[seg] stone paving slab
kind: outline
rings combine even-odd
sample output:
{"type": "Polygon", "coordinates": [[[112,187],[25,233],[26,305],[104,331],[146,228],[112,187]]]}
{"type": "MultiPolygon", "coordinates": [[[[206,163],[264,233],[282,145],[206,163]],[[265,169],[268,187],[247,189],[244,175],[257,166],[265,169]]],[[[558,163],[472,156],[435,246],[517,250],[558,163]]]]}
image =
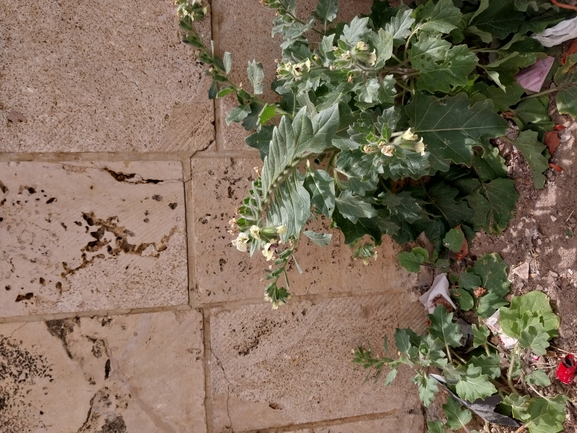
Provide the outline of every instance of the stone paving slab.
{"type": "MultiPolygon", "coordinates": [[[[193,50],[181,42],[174,3],[169,0],[143,2],[135,0],[86,2],[71,0],[36,2],[21,0],[1,0],[0,5],[0,29],[2,76],[0,87],[0,152],[191,151],[206,148],[213,139],[214,104],[207,99],[208,79],[203,77],[203,65],[195,61],[193,50]],[[21,114],[24,122],[6,120],[15,112],[21,114]]],[[[210,36],[210,18],[202,22],[201,31],[210,36]]]]}
{"type": "Polygon", "coordinates": [[[269,304],[250,305],[231,310],[216,308],[211,310],[210,321],[212,404],[212,420],[215,433],[229,431],[242,432],[368,415],[401,416],[420,405],[415,387],[410,386],[410,370],[401,370],[396,381],[387,389],[371,380],[366,381],[366,372],[352,365],[351,349],[369,343],[377,352],[382,346],[382,337],[386,333],[393,342],[391,335],[396,327],[410,327],[418,331],[424,330],[425,318],[421,305],[406,294],[392,294],[361,297],[344,297],[311,301],[291,302],[277,310],[272,310],[269,304]]]}
{"type": "Polygon", "coordinates": [[[373,420],[367,420],[336,425],[332,425],[329,427],[318,427],[292,431],[289,433],[417,433],[425,431],[424,418],[421,414],[404,414],[395,417],[373,420]]]}
{"type": "Polygon", "coordinates": [[[184,194],[181,162],[77,162],[63,163],[21,162],[0,163],[0,317],[47,313],[155,307],[188,304],[188,289],[184,194]]]}
{"type": "Polygon", "coordinates": [[[0,412],[0,431],[8,433],[121,433],[144,432],[175,433],[206,433],[202,330],[202,315],[197,310],[187,310],[118,316],[74,318],[41,322],[0,324],[0,412]]]}
{"type": "MultiPolygon", "coordinates": [[[[254,167],[262,167],[262,161],[258,158],[193,158],[192,163],[192,210],[194,214],[194,262],[197,287],[193,294],[200,303],[220,302],[247,299],[262,299],[265,284],[262,280],[268,264],[258,252],[251,259],[248,253],[240,253],[231,243],[233,236],[228,233],[228,222],[234,215],[234,211],[241,203],[255,176],[254,167]]],[[[332,246],[322,248],[305,239],[298,245],[297,256],[304,273],[300,275],[296,269],[290,269],[292,294],[298,295],[324,293],[348,293],[360,291],[404,290],[413,284],[415,277],[399,267],[396,256],[400,251],[399,246],[387,237],[377,250],[379,259],[365,267],[361,260],[353,260],[351,249],[346,246],[341,233],[334,229],[332,246]]]]}

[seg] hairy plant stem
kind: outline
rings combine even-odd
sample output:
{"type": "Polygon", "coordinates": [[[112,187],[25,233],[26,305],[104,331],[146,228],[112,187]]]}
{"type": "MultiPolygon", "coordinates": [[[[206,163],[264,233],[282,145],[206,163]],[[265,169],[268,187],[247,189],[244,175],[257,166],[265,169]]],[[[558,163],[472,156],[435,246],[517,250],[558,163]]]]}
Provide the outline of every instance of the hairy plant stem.
{"type": "Polygon", "coordinates": [[[510,363],[509,370],[508,368],[507,375],[507,382],[512,392],[516,394],[516,395],[520,395],[516,389],[513,383],[512,376],[516,359],[517,352],[519,348],[519,343],[516,343],[516,344],[511,353],[510,360],[509,358],[510,363]]]}

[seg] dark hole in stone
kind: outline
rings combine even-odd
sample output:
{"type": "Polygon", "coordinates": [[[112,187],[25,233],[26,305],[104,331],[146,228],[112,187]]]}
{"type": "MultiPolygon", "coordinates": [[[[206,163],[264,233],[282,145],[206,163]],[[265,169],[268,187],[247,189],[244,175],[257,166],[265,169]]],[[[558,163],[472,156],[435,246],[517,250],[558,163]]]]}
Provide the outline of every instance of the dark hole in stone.
{"type": "Polygon", "coordinates": [[[42,277],[39,278],[39,283],[41,284],[45,284],[45,279],[42,277]]]}
{"type": "Polygon", "coordinates": [[[36,190],[32,187],[28,187],[28,191],[31,195],[32,194],[36,193],[36,190]]]}
{"type": "Polygon", "coordinates": [[[170,203],[169,206],[173,211],[178,205],[177,203],[170,203]]]}
{"type": "Polygon", "coordinates": [[[57,282],[55,285],[55,286],[58,290],[62,290],[62,284],[61,282],[57,282]]]}
{"type": "Polygon", "coordinates": [[[15,302],[20,302],[24,300],[29,300],[33,298],[34,294],[31,292],[30,292],[23,295],[18,295],[15,302]]]}
{"type": "Polygon", "coordinates": [[[87,214],[84,213],[82,214],[83,218],[89,226],[93,226],[94,224],[94,220],[87,214]]]}
{"type": "Polygon", "coordinates": [[[154,195],[153,194],[152,199],[156,201],[161,201],[163,199],[162,196],[158,195],[154,195]]]}
{"type": "Polygon", "coordinates": [[[103,433],[126,433],[126,426],[124,421],[121,415],[116,415],[116,417],[112,419],[107,419],[104,424],[101,431],[103,433]]]}
{"type": "Polygon", "coordinates": [[[3,220],[3,217],[0,217],[0,222],[4,221],[3,220]]]}
{"type": "Polygon", "coordinates": [[[54,197],[51,198],[46,201],[46,204],[50,204],[56,201],[56,198],[54,197]]]}
{"type": "Polygon", "coordinates": [[[11,286],[10,285],[6,285],[5,288],[6,291],[10,291],[11,290],[11,286]]]}
{"type": "Polygon", "coordinates": [[[105,379],[108,379],[109,377],[109,375],[111,368],[110,358],[109,360],[108,358],[105,364],[105,379]]]}

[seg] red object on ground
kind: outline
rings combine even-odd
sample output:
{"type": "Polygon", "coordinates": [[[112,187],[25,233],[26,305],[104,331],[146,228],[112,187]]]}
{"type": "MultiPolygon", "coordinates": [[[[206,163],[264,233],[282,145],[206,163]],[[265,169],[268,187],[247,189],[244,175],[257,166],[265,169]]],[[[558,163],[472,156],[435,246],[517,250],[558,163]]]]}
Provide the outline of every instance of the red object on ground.
{"type": "Polygon", "coordinates": [[[576,373],[577,367],[574,355],[569,354],[563,359],[562,359],[560,363],[556,372],[556,376],[559,380],[565,384],[572,384],[576,373]]]}

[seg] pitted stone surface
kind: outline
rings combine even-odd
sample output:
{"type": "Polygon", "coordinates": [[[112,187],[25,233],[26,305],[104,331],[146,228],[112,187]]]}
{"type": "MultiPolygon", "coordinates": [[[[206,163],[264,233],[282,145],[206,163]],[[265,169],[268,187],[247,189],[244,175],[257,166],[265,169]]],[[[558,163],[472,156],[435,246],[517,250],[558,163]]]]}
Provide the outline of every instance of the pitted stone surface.
{"type": "MultiPolygon", "coordinates": [[[[134,0],[118,1],[79,2],[72,0],[37,2],[21,0],[1,0],[0,5],[0,47],[2,54],[0,65],[0,152],[161,151],[191,151],[206,148],[213,139],[213,103],[205,97],[209,83],[203,74],[203,66],[194,59],[193,49],[181,43],[174,3],[169,0],[142,2],[134,0]],[[12,111],[22,114],[13,123],[7,119],[12,111]]],[[[210,19],[201,23],[201,32],[210,36],[210,19]]]]}
{"type": "Polygon", "coordinates": [[[188,300],[183,184],[181,163],[172,162],[73,162],[67,163],[14,162],[0,164],[0,313],[0,317],[45,313],[165,306],[186,304],[188,300]]]}
{"type": "Polygon", "coordinates": [[[392,342],[391,335],[395,327],[411,327],[418,332],[423,330],[426,317],[420,304],[412,302],[408,293],[364,297],[347,297],[297,302],[293,301],[275,311],[266,304],[246,306],[235,310],[213,309],[210,316],[211,337],[211,377],[213,400],[213,421],[216,432],[232,431],[240,432],[358,416],[376,414],[393,417],[405,414],[419,405],[416,389],[410,385],[410,370],[401,370],[395,382],[385,390],[382,384],[364,380],[367,372],[352,365],[351,349],[370,343],[375,352],[382,353],[382,337],[386,332],[392,342]]]}
{"type": "MultiPolygon", "coordinates": [[[[236,249],[231,243],[234,235],[227,233],[229,220],[234,216],[234,210],[240,205],[256,175],[253,167],[262,167],[262,161],[257,158],[194,158],[192,162],[192,180],[194,224],[194,262],[197,287],[194,296],[202,303],[219,302],[243,299],[262,299],[264,286],[264,270],[271,264],[266,262],[260,252],[256,252],[252,258],[236,249]]],[[[300,274],[293,264],[289,268],[292,294],[299,295],[317,293],[349,293],[363,291],[404,290],[414,284],[415,277],[399,267],[396,256],[401,250],[392,240],[385,238],[382,245],[377,248],[378,260],[364,266],[361,260],[352,259],[352,250],[345,244],[341,233],[334,229],[332,245],[324,248],[315,245],[303,236],[296,254],[304,274],[300,274]]],[[[309,228],[323,230],[323,222],[318,222],[309,228]]]]}
{"type": "Polygon", "coordinates": [[[181,432],[206,433],[202,332],[202,314],[192,309],[179,311],[93,318],[76,318],[21,324],[0,324],[0,364],[3,373],[0,377],[0,431],[10,433],[43,433],[66,432],[82,433],[181,432]]]}

